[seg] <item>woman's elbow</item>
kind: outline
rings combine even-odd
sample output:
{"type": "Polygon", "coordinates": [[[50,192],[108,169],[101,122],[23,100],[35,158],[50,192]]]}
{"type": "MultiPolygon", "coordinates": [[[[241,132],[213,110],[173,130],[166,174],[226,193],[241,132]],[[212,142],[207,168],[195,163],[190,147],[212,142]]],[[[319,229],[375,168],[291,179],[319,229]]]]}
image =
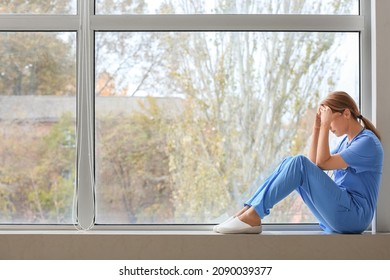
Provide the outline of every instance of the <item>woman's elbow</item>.
{"type": "Polygon", "coordinates": [[[318,167],[324,170],[327,168],[327,162],[329,161],[325,160],[317,159],[315,163],[318,167]]]}

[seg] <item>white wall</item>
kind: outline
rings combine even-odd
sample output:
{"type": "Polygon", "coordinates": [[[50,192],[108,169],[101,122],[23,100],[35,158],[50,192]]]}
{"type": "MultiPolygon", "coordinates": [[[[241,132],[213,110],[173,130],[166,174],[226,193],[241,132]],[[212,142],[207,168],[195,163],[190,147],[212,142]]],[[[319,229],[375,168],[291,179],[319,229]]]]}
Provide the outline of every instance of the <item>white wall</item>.
{"type": "Polygon", "coordinates": [[[377,211],[377,232],[390,232],[390,213],[389,209],[390,203],[390,19],[389,15],[390,7],[390,1],[386,0],[373,0],[373,55],[373,94],[374,98],[373,103],[373,118],[381,134],[385,153],[381,191],[380,192],[377,211]]]}

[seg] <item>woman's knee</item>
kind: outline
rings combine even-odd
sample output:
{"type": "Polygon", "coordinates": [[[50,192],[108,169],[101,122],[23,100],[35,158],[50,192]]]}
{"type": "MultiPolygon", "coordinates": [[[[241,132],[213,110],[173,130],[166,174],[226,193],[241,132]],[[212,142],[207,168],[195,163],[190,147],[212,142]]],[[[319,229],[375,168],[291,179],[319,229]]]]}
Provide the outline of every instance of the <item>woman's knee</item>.
{"type": "Polygon", "coordinates": [[[292,156],[291,159],[292,162],[302,165],[309,164],[313,164],[310,160],[309,158],[304,155],[295,155],[297,156],[292,156]]]}
{"type": "Polygon", "coordinates": [[[318,167],[310,161],[310,159],[303,155],[296,155],[294,156],[290,156],[285,158],[281,164],[278,169],[278,173],[282,170],[286,170],[287,168],[288,172],[291,172],[295,173],[298,171],[303,172],[309,168],[309,169],[313,167],[313,166],[318,167]]]}
{"type": "Polygon", "coordinates": [[[289,163],[290,169],[298,170],[304,173],[307,172],[309,172],[309,170],[313,172],[321,169],[316,165],[307,157],[303,155],[297,155],[289,158],[289,163]]]}

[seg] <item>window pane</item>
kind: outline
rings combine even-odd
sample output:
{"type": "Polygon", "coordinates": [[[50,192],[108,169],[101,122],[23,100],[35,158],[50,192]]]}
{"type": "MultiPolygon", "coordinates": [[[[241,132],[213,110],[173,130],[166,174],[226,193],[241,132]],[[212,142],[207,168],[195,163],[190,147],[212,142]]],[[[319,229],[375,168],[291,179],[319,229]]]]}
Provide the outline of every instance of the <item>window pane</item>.
{"type": "MultiPolygon", "coordinates": [[[[109,33],[97,32],[96,37],[96,103],[97,223],[119,224],[169,223],[176,224],[213,223],[225,219],[243,204],[284,156],[303,153],[307,155],[312,122],[319,100],[332,90],[346,90],[357,99],[359,95],[359,33],[310,32],[203,32],[109,33]]],[[[265,222],[310,222],[315,221],[296,194],[277,205],[265,222]]]]}
{"type": "Polygon", "coordinates": [[[76,33],[32,32],[2,32],[0,36],[0,55],[2,59],[0,66],[0,208],[0,223],[45,223],[60,224],[72,222],[72,210],[75,176],[75,160],[76,150],[75,146],[76,74],[75,66],[76,62],[76,33]]]}
{"type": "Polygon", "coordinates": [[[49,1],[45,0],[31,0],[27,1],[23,0],[2,0],[0,4],[0,14],[77,14],[77,0],[53,0],[49,1]]]}
{"type": "Polygon", "coordinates": [[[137,0],[139,1],[129,0],[114,1],[108,0],[96,0],[96,10],[98,14],[346,14],[355,15],[359,14],[359,0],[292,0],[288,1],[284,0],[253,0],[249,1],[233,0],[225,0],[211,1],[201,0],[197,1],[183,0],[137,0]]]}

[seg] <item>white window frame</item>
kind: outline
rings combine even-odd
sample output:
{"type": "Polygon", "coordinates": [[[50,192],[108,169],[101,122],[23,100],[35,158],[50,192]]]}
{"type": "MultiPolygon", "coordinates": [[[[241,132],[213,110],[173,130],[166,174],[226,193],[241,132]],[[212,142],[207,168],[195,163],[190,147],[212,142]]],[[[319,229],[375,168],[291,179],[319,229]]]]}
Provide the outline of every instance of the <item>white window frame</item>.
{"type": "MultiPolygon", "coordinates": [[[[78,1],[77,15],[0,15],[0,31],[73,31],[78,33],[77,48],[78,52],[77,61],[78,85],[77,102],[77,199],[75,207],[77,214],[76,227],[82,229],[113,229],[154,230],[211,229],[210,225],[179,226],[109,225],[111,226],[95,225],[96,203],[94,185],[94,104],[94,31],[243,31],[301,31],[360,32],[360,98],[362,113],[367,117],[375,120],[375,112],[372,92],[371,9],[372,3],[376,0],[360,0],[360,15],[354,15],[94,15],[94,0],[78,1]]],[[[319,229],[316,225],[265,225],[265,230],[308,230],[319,229]]],[[[72,226],[24,225],[7,225],[0,228],[23,229],[72,229],[72,226]]],[[[390,229],[390,222],[386,221],[379,225],[374,220],[373,224],[373,232],[378,225],[381,229],[390,229]]],[[[388,206],[379,205],[380,211],[390,210],[388,206]]],[[[383,204],[389,201],[379,201],[383,204]]]]}

